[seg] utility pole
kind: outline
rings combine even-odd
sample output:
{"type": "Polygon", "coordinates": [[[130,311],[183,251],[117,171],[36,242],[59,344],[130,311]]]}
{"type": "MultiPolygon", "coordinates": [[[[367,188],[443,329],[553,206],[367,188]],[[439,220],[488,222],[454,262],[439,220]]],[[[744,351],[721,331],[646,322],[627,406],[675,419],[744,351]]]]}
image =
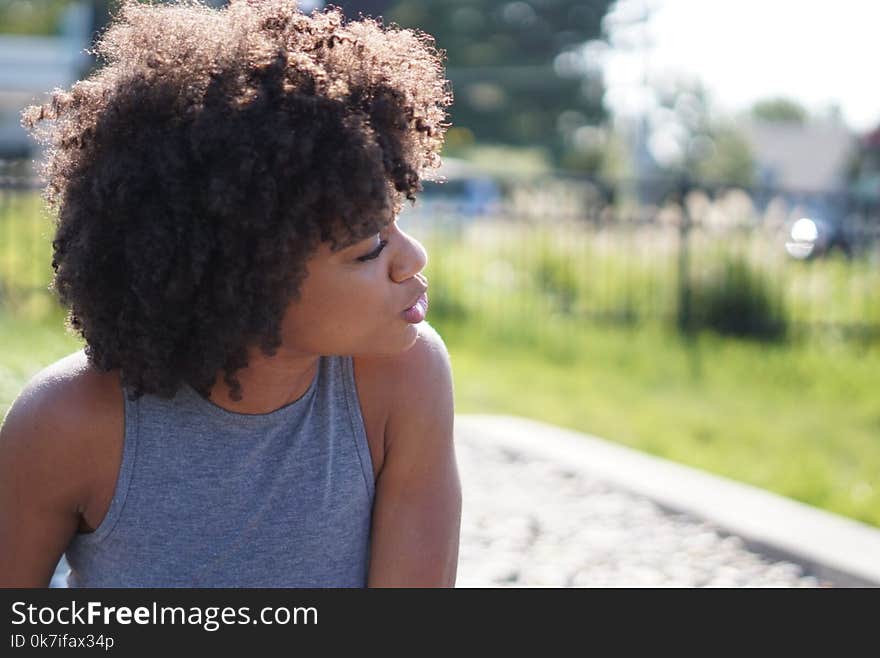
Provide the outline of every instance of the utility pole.
{"type": "Polygon", "coordinates": [[[647,98],[650,87],[649,65],[651,41],[648,30],[648,24],[655,11],[646,0],[637,3],[629,3],[630,7],[635,7],[638,11],[624,11],[621,15],[609,14],[611,38],[616,48],[632,52],[639,60],[640,79],[631,91],[637,105],[634,111],[622,113],[626,116],[615,116],[615,123],[619,120],[627,136],[633,180],[627,181],[625,195],[641,206],[642,200],[641,190],[645,178],[652,167],[652,159],[647,145],[650,131],[647,113],[647,98]]]}

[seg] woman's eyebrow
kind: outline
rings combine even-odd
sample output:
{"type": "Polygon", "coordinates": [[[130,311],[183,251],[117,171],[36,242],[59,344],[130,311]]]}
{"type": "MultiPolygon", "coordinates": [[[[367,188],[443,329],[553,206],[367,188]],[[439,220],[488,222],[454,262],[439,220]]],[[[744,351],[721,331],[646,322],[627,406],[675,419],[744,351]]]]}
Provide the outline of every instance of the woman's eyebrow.
{"type": "Polygon", "coordinates": [[[368,240],[378,236],[381,240],[382,233],[386,228],[392,224],[394,220],[392,221],[380,226],[380,228],[369,234],[359,237],[354,237],[350,242],[339,244],[333,253],[340,253],[348,250],[368,240]]]}
{"type": "Polygon", "coordinates": [[[352,241],[342,244],[340,244],[334,252],[337,253],[341,253],[350,250],[364,242],[380,234],[378,232],[376,233],[362,237],[353,239],[352,241]]]}

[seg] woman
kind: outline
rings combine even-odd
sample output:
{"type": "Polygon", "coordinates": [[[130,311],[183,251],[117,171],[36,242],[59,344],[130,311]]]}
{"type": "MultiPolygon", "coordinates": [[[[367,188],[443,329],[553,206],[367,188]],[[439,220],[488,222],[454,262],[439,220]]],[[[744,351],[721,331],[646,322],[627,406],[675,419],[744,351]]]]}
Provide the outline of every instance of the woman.
{"type": "Polygon", "coordinates": [[[46,199],[58,209],[52,285],[86,347],[36,374],[12,404],[0,433],[0,585],[46,586],[63,552],[72,568],[67,583],[75,587],[297,587],[454,586],[462,495],[453,448],[453,392],[449,358],[442,340],[424,320],[427,307],[424,248],[398,227],[395,217],[438,163],[450,95],[430,36],[365,19],[346,23],[338,9],[304,16],[290,0],[235,1],[220,11],[198,4],[148,5],[126,0],[96,47],[108,63],[95,74],[23,113],[23,124],[48,145],[46,199]]]}

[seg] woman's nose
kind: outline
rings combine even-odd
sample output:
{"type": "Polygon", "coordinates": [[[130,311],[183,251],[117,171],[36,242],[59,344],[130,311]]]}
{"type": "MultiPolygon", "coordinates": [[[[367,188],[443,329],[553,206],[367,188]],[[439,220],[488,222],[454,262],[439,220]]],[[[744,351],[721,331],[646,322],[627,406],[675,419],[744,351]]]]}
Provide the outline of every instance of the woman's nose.
{"type": "Polygon", "coordinates": [[[426,250],[420,242],[402,231],[400,231],[399,242],[399,247],[395,252],[393,262],[393,277],[396,282],[404,281],[418,274],[425,268],[428,259],[426,250]]]}

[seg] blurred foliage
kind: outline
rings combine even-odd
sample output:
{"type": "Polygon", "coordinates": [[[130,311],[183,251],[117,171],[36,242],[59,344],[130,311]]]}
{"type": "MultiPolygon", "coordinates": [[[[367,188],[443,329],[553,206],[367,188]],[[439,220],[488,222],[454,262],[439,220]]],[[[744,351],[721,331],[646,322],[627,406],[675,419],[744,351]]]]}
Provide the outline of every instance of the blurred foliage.
{"type": "Polygon", "coordinates": [[[51,236],[53,232],[52,217],[46,208],[38,190],[11,192],[4,190],[0,192],[0,305],[14,308],[18,310],[32,303],[39,305],[43,302],[35,301],[46,290],[52,275],[51,263],[52,257],[51,236]]]}
{"type": "Polygon", "coordinates": [[[579,294],[579,282],[578,272],[571,265],[570,259],[561,254],[558,249],[553,249],[550,244],[544,243],[539,247],[534,268],[534,276],[540,292],[555,309],[566,314],[572,313],[579,294]]]}
{"type": "Polygon", "coordinates": [[[662,173],[679,175],[687,174],[693,179],[710,183],[722,183],[746,187],[751,186],[755,179],[756,163],[748,143],[734,123],[720,117],[712,108],[708,91],[701,83],[679,81],[664,89],[658,90],[658,101],[667,126],[672,123],[674,139],[677,147],[677,156],[658,164],[662,173]]]}
{"type": "Polygon", "coordinates": [[[601,37],[601,22],[613,0],[535,0],[531,2],[495,0],[406,0],[392,3],[384,15],[385,21],[425,31],[435,37],[437,47],[446,51],[447,76],[452,83],[455,100],[450,112],[452,126],[469,129],[478,142],[514,145],[539,145],[548,149],[557,164],[569,147],[559,125],[560,116],[566,111],[582,125],[596,125],[606,117],[602,102],[604,88],[601,80],[575,49],[586,42],[601,37]]]}
{"type": "Polygon", "coordinates": [[[607,125],[595,127],[581,127],[575,134],[575,147],[565,153],[560,164],[565,169],[586,173],[607,180],[621,180],[631,176],[631,164],[628,159],[628,148],[622,132],[610,130],[607,125]]]}
{"type": "Polygon", "coordinates": [[[0,0],[0,33],[15,34],[50,35],[57,35],[61,17],[68,6],[73,0],[34,1],[30,0],[0,0]]]}
{"type": "Polygon", "coordinates": [[[693,164],[693,172],[697,180],[708,181],[719,181],[749,187],[754,183],[756,166],[753,154],[747,142],[732,123],[718,121],[712,125],[708,133],[712,143],[712,148],[708,156],[698,161],[693,164]]]}
{"type": "Polygon", "coordinates": [[[691,282],[691,312],[696,328],[714,330],[720,334],[769,341],[785,340],[787,331],[787,316],[781,292],[773,284],[770,278],[755,268],[744,258],[725,254],[706,280],[691,282]]]}
{"type": "Polygon", "coordinates": [[[455,155],[471,163],[487,174],[502,177],[512,176],[519,177],[527,177],[551,172],[551,164],[547,150],[537,146],[533,147],[514,147],[502,145],[486,145],[474,144],[470,146],[457,149],[455,155]]]}
{"type": "MultiPolygon", "coordinates": [[[[602,102],[604,90],[600,74],[576,49],[585,43],[602,37],[602,20],[614,0],[533,0],[527,1],[479,0],[439,0],[369,1],[334,2],[352,19],[361,14],[382,16],[385,22],[422,30],[435,37],[437,47],[446,51],[447,77],[451,80],[455,101],[450,110],[450,122],[468,142],[536,147],[546,152],[551,163],[594,173],[603,168],[604,145],[573,146],[572,133],[580,127],[596,126],[607,118],[602,102]]],[[[30,2],[22,0],[0,0],[0,31],[39,34],[57,34],[59,22],[66,7],[77,0],[30,2]]],[[[92,34],[101,34],[120,0],[79,0],[95,7],[92,34]]],[[[451,134],[447,154],[457,155],[455,136],[451,134]]],[[[80,77],[86,77],[100,65],[94,59],[80,77]]],[[[218,7],[226,0],[200,0],[218,7]]],[[[176,0],[139,0],[150,3],[168,3],[176,0]]]]}
{"type": "Polygon", "coordinates": [[[787,98],[780,97],[778,98],[766,99],[758,101],[752,106],[751,113],[753,117],[764,121],[777,122],[787,122],[804,123],[808,117],[808,113],[804,107],[797,102],[787,98]]]}

